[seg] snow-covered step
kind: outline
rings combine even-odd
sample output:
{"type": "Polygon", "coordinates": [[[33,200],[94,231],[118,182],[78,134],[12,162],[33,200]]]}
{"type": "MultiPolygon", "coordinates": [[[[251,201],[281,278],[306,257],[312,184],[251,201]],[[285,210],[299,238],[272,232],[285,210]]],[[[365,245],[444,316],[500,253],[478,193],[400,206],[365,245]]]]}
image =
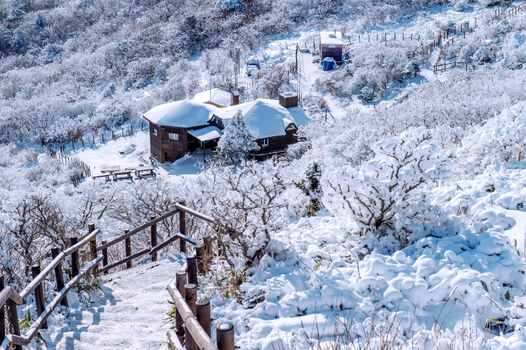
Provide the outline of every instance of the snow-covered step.
{"type": "Polygon", "coordinates": [[[132,269],[115,273],[103,278],[102,290],[103,294],[99,301],[91,306],[82,306],[75,310],[71,310],[68,316],[62,320],[58,314],[48,331],[44,331],[43,335],[50,349],[86,350],[90,349],[107,350],[124,349],[128,350],[137,349],[167,349],[166,332],[169,326],[166,321],[167,315],[171,307],[168,302],[169,298],[166,287],[175,274],[183,265],[182,261],[162,260],[156,263],[141,265],[132,269]]]}

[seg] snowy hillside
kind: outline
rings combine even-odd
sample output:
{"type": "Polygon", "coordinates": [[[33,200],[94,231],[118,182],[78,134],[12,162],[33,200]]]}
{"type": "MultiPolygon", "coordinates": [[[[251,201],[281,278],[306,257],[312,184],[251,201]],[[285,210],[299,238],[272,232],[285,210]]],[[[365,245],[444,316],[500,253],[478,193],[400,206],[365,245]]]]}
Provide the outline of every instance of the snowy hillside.
{"type": "MultiPolygon", "coordinates": [[[[236,348],[245,350],[304,349],[526,349],[526,3],[522,1],[408,0],[373,1],[153,0],[15,0],[0,3],[0,275],[18,292],[32,280],[31,266],[50,263],[50,248],[66,249],[72,236],[84,235],[90,223],[100,229],[99,245],[170,211],[179,202],[212,218],[213,225],[189,216],[185,228],[194,241],[212,234],[215,247],[210,272],[199,276],[199,296],[211,300],[213,327],[226,321],[234,324],[236,348]],[[155,161],[150,150],[158,130],[149,130],[143,114],[170,106],[192,105],[207,112],[200,117],[193,107],[178,114],[186,128],[205,125],[219,113],[223,117],[217,148],[200,142],[174,163],[155,161]],[[324,64],[319,31],[342,33],[342,62],[332,70],[324,64]],[[287,151],[255,161],[246,157],[273,135],[295,131],[287,151]],[[204,105],[213,92],[222,91],[222,108],[204,105]],[[279,105],[284,92],[300,101],[298,107],[279,105]],[[130,175],[140,167],[153,171],[149,177],[130,175]],[[109,170],[131,176],[109,177],[109,170]],[[241,105],[232,105],[234,91],[241,105]]],[[[167,285],[184,265],[184,254],[173,246],[162,251],[158,263],[142,257],[132,268],[91,279],[69,293],[70,307],[58,306],[29,349],[165,349],[167,330],[175,328],[167,285]]],[[[114,261],[125,257],[124,248],[147,252],[153,244],[150,232],[142,232],[109,253],[114,261]]],[[[37,301],[32,295],[16,309],[24,333],[37,319],[37,301]]],[[[181,229],[170,217],[157,225],[160,242],[181,229]]],[[[55,295],[54,279],[44,282],[46,303],[55,295]]],[[[68,261],[64,267],[68,277],[73,268],[68,261]]]]}

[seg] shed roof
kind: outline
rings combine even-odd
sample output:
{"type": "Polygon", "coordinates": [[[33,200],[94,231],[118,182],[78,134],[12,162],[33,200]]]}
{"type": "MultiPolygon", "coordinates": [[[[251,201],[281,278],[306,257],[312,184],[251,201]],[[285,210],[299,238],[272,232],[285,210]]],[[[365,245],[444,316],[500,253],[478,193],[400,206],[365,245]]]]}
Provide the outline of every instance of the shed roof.
{"type": "Polygon", "coordinates": [[[213,115],[220,115],[219,109],[211,105],[192,101],[183,100],[156,106],[144,114],[144,118],[157,125],[170,127],[189,128],[206,125],[213,115]]]}
{"type": "Polygon", "coordinates": [[[285,135],[287,127],[293,124],[299,127],[307,123],[309,119],[301,107],[285,108],[281,106],[277,100],[263,99],[257,99],[257,100],[230,107],[222,110],[226,113],[223,117],[225,124],[239,111],[241,111],[245,119],[251,135],[257,139],[285,135]]]}
{"type": "Polygon", "coordinates": [[[199,141],[204,142],[216,139],[218,139],[224,134],[221,130],[214,126],[208,126],[206,127],[192,130],[188,131],[188,133],[198,139],[199,141]]]}
{"type": "Polygon", "coordinates": [[[212,89],[208,90],[197,93],[193,98],[192,101],[197,102],[205,103],[209,102],[223,107],[231,106],[232,102],[232,97],[231,93],[217,88],[212,89]]]}
{"type": "Polygon", "coordinates": [[[320,32],[320,38],[321,44],[322,44],[343,45],[342,34],[341,32],[337,31],[327,31],[323,32],[320,32]]]}

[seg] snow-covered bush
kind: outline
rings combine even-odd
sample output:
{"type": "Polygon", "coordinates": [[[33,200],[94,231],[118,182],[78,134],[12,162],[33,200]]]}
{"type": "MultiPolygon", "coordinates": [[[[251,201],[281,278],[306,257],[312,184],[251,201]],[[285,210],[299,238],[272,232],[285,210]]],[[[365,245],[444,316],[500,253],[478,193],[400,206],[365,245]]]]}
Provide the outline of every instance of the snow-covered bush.
{"type": "Polygon", "coordinates": [[[524,162],[526,159],[526,103],[522,102],[508,109],[506,109],[497,116],[486,121],[483,125],[472,128],[469,133],[462,141],[462,146],[459,152],[464,160],[462,165],[471,171],[482,171],[495,160],[503,162],[524,162]]]}
{"type": "Polygon", "coordinates": [[[303,214],[307,206],[308,198],[284,174],[284,163],[275,161],[259,163],[255,162],[246,162],[244,166],[219,168],[206,171],[202,177],[203,205],[211,215],[215,217],[220,225],[217,238],[226,260],[233,269],[240,270],[258,260],[266,253],[274,232],[282,227],[288,221],[288,217],[303,214]]]}
{"type": "MultiPolygon", "coordinates": [[[[373,145],[374,158],[357,167],[343,166],[325,171],[322,180],[324,194],[323,199],[324,204],[332,213],[341,217],[350,217],[358,226],[362,233],[372,232],[380,236],[393,235],[404,245],[422,233],[415,229],[414,223],[430,221],[436,215],[433,209],[426,200],[425,190],[427,186],[441,177],[446,160],[433,142],[431,131],[422,128],[409,130],[398,137],[388,139],[373,145]]],[[[419,230],[424,224],[416,226],[419,230]]]]}
{"type": "Polygon", "coordinates": [[[224,134],[220,139],[218,143],[218,156],[221,161],[234,164],[238,163],[244,160],[251,151],[259,150],[259,147],[255,141],[249,130],[241,111],[238,111],[230,121],[224,130],[224,134]]]}

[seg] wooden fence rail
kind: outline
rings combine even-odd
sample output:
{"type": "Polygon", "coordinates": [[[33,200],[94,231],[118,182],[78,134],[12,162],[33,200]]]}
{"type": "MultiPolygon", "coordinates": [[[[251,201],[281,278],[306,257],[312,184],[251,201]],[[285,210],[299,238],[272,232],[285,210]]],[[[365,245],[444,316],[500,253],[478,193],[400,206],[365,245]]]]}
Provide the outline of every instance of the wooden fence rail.
{"type": "MultiPolygon", "coordinates": [[[[40,264],[33,267],[34,276],[31,282],[19,293],[11,286],[4,287],[4,280],[0,275],[0,350],[7,350],[13,347],[17,350],[30,343],[40,330],[47,328],[46,320],[59,304],[67,306],[67,293],[87,274],[107,273],[109,270],[124,264],[130,269],[133,260],[147,254],[151,256],[152,261],[157,260],[157,253],[177,240],[180,242],[180,251],[186,253],[186,242],[196,247],[196,251],[200,254],[187,256],[188,283],[192,283],[188,295],[197,294],[197,276],[199,272],[203,273],[208,270],[208,265],[211,260],[211,237],[204,237],[202,245],[195,239],[190,237],[187,232],[186,215],[190,215],[216,226],[216,221],[212,218],[189,208],[182,203],[177,203],[174,209],[158,217],[152,217],[150,221],[98,246],[97,238],[102,232],[93,225],[89,225],[88,232],[80,237],[71,237],[69,247],[61,252],[57,248],[53,248],[51,252],[52,260],[40,271],[40,264]],[[131,237],[150,228],[150,247],[132,253],[130,244],[125,245],[125,258],[113,262],[109,262],[108,249],[123,241],[131,242],[131,237]],[[27,299],[34,292],[38,315],[22,336],[20,329],[17,306],[25,304],[27,299]],[[176,215],[179,216],[179,232],[173,234],[162,242],[158,243],[157,224],[176,215]],[[55,273],[56,293],[52,300],[46,305],[44,287],[45,282],[51,273],[55,273]],[[65,282],[63,264],[66,258],[70,259],[71,272],[69,281],[65,282]],[[80,262],[80,256],[87,256],[87,262],[80,262]],[[6,319],[11,326],[6,332],[6,319]],[[84,254],[79,254],[79,250],[85,250],[84,254]]],[[[195,318],[187,314],[183,321],[187,331],[185,349],[216,349],[210,338],[210,329],[197,328],[193,318],[206,325],[210,326],[210,303],[192,305],[195,298],[185,299],[186,307],[178,304],[178,311],[191,309],[195,318]],[[209,338],[205,340],[204,335],[209,338]],[[196,343],[191,342],[196,339],[196,343]]],[[[227,338],[226,345],[232,343],[232,347],[219,347],[220,350],[228,350],[233,349],[233,332],[231,343],[227,338]]],[[[174,344],[178,343],[172,339],[174,344]]]]}

